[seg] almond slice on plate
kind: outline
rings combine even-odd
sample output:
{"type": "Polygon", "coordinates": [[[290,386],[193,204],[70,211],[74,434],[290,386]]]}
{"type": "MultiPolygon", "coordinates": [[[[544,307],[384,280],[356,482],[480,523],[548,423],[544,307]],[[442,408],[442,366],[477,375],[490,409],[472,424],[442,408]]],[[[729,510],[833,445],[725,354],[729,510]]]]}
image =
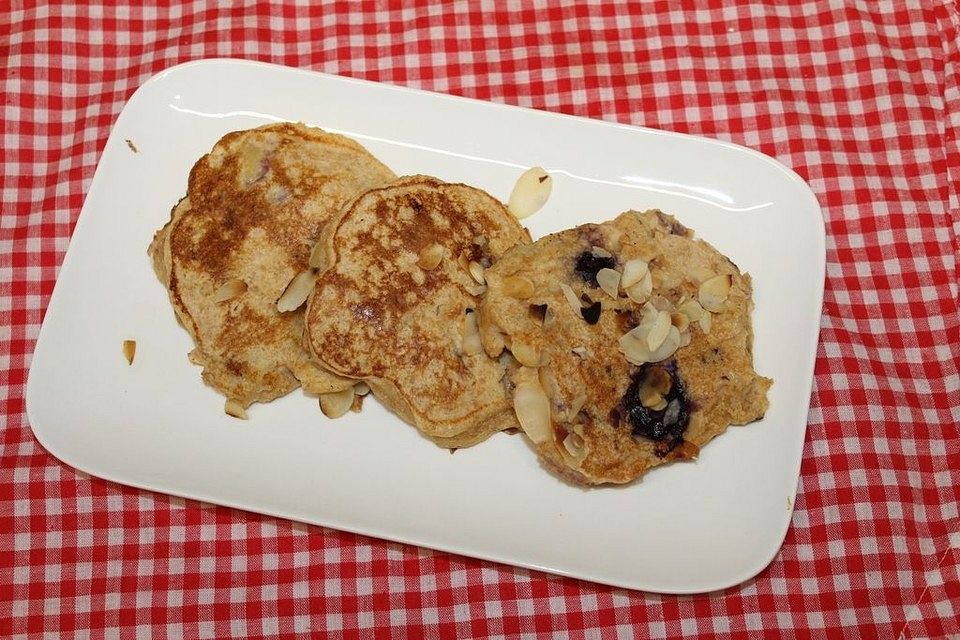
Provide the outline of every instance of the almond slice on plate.
{"type": "Polygon", "coordinates": [[[528,380],[517,384],[514,390],[514,408],[516,416],[523,430],[530,439],[537,445],[550,439],[552,434],[552,427],[550,411],[550,401],[538,381],[528,380]]]}
{"type": "Polygon", "coordinates": [[[548,200],[552,190],[552,177],[541,167],[534,167],[524,172],[517,180],[510,195],[507,208],[517,219],[523,219],[537,212],[548,200]]]}
{"type": "Polygon", "coordinates": [[[329,418],[333,419],[341,417],[349,411],[353,405],[355,392],[354,386],[339,392],[320,394],[319,399],[319,404],[322,412],[329,418]]]}

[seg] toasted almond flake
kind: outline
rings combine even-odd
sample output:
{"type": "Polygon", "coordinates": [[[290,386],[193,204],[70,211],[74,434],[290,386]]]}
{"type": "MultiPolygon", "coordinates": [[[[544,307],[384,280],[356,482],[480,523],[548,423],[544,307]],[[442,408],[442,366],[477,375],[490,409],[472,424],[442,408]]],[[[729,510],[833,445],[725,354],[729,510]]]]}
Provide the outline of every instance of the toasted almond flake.
{"type": "Polygon", "coordinates": [[[672,380],[668,371],[662,367],[650,367],[644,380],[644,384],[660,394],[665,395],[670,392],[672,385],[672,380]]]}
{"type": "Polygon", "coordinates": [[[542,167],[534,167],[524,172],[518,179],[513,188],[508,201],[508,210],[518,219],[526,218],[541,209],[548,199],[552,190],[552,179],[542,167]]]}
{"type": "Polygon", "coordinates": [[[609,250],[616,252],[621,249],[621,242],[622,232],[618,229],[611,227],[606,227],[605,245],[611,249],[609,250]]]}
{"type": "Polygon", "coordinates": [[[649,271],[643,275],[640,281],[625,289],[628,297],[634,302],[639,304],[648,300],[652,292],[652,277],[649,271]]]}
{"type": "Polygon", "coordinates": [[[135,356],[137,344],[135,340],[123,340],[122,347],[123,354],[129,365],[133,363],[135,356]]]}
{"type": "Polygon", "coordinates": [[[610,258],[614,256],[604,248],[600,246],[592,246],[591,251],[592,255],[602,258],[610,258]]]}
{"type": "Polygon", "coordinates": [[[532,282],[528,279],[522,276],[515,276],[503,277],[502,284],[502,292],[507,296],[519,299],[526,299],[533,296],[535,288],[532,282]]]}
{"type": "Polygon", "coordinates": [[[654,352],[662,345],[668,334],[671,327],[670,314],[664,311],[660,311],[657,315],[647,334],[647,343],[650,350],[654,352]]]}
{"type": "Polygon", "coordinates": [[[709,334],[711,330],[712,320],[712,316],[709,312],[705,312],[699,320],[699,325],[701,329],[704,334],[709,334]]]}
{"type": "Polygon", "coordinates": [[[308,263],[308,266],[315,269],[320,269],[324,267],[327,259],[326,252],[326,246],[322,241],[316,243],[312,248],[308,263]]]}
{"type": "Polygon", "coordinates": [[[670,299],[660,294],[656,294],[651,297],[649,301],[653,307],[660,311],[666,311],[671,314],[674,310],[674,306],[670,299]]]}
{"type": "Polygon", "coordinates": [[[361,397],[366,395],[371,391],[369,386],[365,381],[361,381],[354,385],[354,394],[361,397]]]}
{"type": "Polygon", "coordinates": [[[277,308],[280,313],[293,311],[302,306],[313,289],[317,276],[317,271],[311,268],[301,272],[294,277],[288,285],[283,293],[277,301],[277,308]]]}
{"type": "Polygon", "coordinates": [[[469,272],[470,258],[470,253],[466,250],[462,250],[457,259],[459,266],[461,270],[469,272]]]}
{"type": "Polygon", "coordinates": [[[435,269],[440,263],[444,254],[444,247],[437,243],[433,243],[421,251],[419,255],[417,265],[421,268],[428,271],[435,269]]]}
{"type": "Polygon", "coordinates": [[[578,346],[571,349],[572,352],[581,358],[586,358],[589,356],[590,352],[588,348],[583,346],[578,346]]]}
{"type": "Polygon", "coordinates": [[[247,413],[242,405],[238,401],[231,399],[227,399],[224,406],[225,413],[233,417],[244,420],[248,419],[247,413]]]}
{"type": "Polygon", "coordinates": [[[622,277],[619,285],[625,290],[641,281],[649,269],[647,262],[640,258],[635,258],[628,261],[624,264],[622,277]]]}
{"type": "Polygon", "coordinates": [[[678,311],[676,311],[670,314],[670,322],[682,333],[686,332],[689,325],[689,317],[678,311]]]}
{"type": "Polygon", "coordinates": [[[570,405],[568,414],[572,421],[580,412],[583,408],[587,400],[587,396],[585,394],[581,393],[574,398],[570,405]]]}
{"type": "Polygon", "coordinates": [[[697,266],[692,268],[690,272],[695,282],[699,284],[708,280],[716,275],[714,271],[702,266],[697,266]]]}
{"type": "Polygon", "coordinates": [[[574,458],[579,459],[583,457],[584,453],[584,442],[582,437],[572,431],[564,439],[562,444],[567,452],[574,458]]]}
{"type": "Polygon", "coordinates": [[[465,313],[463,333],[463,337],[461,347],[464,354],[469,355],[473,355],[481,353],[483,349],[477,321],[476,313],[472,310],[465,313]]]}
{"type": "Polygon", "coordinates": [[[703,308],[711,312],[718,312],[722,310],[723,304],[727,299],[729,294],[732,278],[730,274],[720,274],[703,282],[699,288],[698,295],[698,299],[703,308]]]}
{"type": "Polygon", "coordinates": [[[690,344],[692,337],[689,332],[685,332],[680,334],[680,348],[684,347],[690,344]]]}
{"type": "Polygon", "coordinates": [[[678,311],[686,315],[690,322],[696,322],[704,315],[704,310],[698,301],[691,299],[685,301],[678,306],[678,311]]]}
{"type": "Polygon", "coordinates": [[[537,381],[524,381],[516,385],[513,396],[514,410],[521,427],[528,437],[536,444],[547,441],[551,438],[552,430],[549,399],[543,389],[537,381]]]}
{"type": "Polygon", "coordinates": [[[571,307],[579,317],[582,307],[580,299],[569,285],[565,283],[560,283],[560,288],[564,296],[571,307]]]}
{"type": "Polygon", "coordinates": [[[541,353],[533,346],[527,343],[514,339],[510,349],[513,355],[521,365],[533,368],[539,367],[541,363],[541,353]]]}
{"type": "Polygon", "coordinates": [[[469,261],[468,268],[469,272],[475,281],[481,285],[485,285],[485,278],[484,267],[476,261],[469,261]]]}
{"type": "Polygon", "coordinates": [[[619,338],[619,348],[629,362],[636,365],[641,365],[647,362],[651,354],[649,349],[645,340],[639,339],[628,333],[619,338]]]}
{"type": "Polygon", "coordinates": [[[553,309],[549,306],[547,306],[544,315],[542,326],[547,329],[552,327],[556,321],[556,314],[553,309]]]}
{"type": "Polygon", "coordinates": [[[548,398],[553,402],[556,402],[559,394],[559,388],[551,368],[549,367],[540,367],[538,370],[538,377],[541,385],[548,398]]]}
{"type": "Polygon", "coordinates": [[[247,284],[242,279],[234,278],[221,285],[214,294],[213,299],[215,303],[227,301],[243,293],[247,290],[247,284]]]}
{"type": "Polygon", "coordinates": [[[667,407],[667,402],[660,393],[647,389],[645,394],[642,389],[641,391],[639,399],[642,405],[647,408],[656,411],[661,411],[667,407]]]}
{"type": "Polygon", "coordinates": [[[619,291],[619,286],[621,278],[620,272],[610,268],[603,268],[598,271],[596,278],[600,288],[612,298],[617,300],[619,291]]]}
{"type": "Polygon", "coordinates": [[[350,410],[353,404],[355,392],[353,386],[342,391],[338,392],[324,394],[320,394],[319,399],[319,403],[321,410],[327,417],[332,419],[339,418],[350,410]]]}
{"type": "Polygon", "coordinates": [[[659,348],[651,352],[647,362],[660,362],[672,356],[680,346],[680,335],[676,328],[670,325],[668,335],[659,348]]]}

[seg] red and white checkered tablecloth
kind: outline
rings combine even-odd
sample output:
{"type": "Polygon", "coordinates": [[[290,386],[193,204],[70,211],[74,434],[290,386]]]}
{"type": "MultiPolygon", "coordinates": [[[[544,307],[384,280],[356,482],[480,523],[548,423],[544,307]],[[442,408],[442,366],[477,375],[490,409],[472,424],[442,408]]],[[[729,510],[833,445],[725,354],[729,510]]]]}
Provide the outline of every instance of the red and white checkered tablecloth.
{"type": "Polygon", "coordinates": [[[960,638],[960,318],[958,314],[958,234],[960,230],[960,6],[956,0],[752,1],[706,10],[707,2],[460,2],[395,9],[378,3],[176,2],[163,8],[58,5],[0,1],[3,152],[3,188],[0,245],[0,637],[88,637],[101,638],[270,636],[328,629],[332,635],[392,637],[718,637],[768,631],[787,638],[960,638]],[[689,597],[657,596],[605,587],[135,490],[87,476],[53,459],[34,439],[24,412],[25,381],[39,327],[83,200],[112,124],[128,96],[152,74],[177,63],[207,57],[247,58],[531,107],[727,139],[770,154],[806,178],[823,206],[828,231],[825,306],[796,510],[784,546],[774,562],[753,581],[718,593],[689,597]]]}

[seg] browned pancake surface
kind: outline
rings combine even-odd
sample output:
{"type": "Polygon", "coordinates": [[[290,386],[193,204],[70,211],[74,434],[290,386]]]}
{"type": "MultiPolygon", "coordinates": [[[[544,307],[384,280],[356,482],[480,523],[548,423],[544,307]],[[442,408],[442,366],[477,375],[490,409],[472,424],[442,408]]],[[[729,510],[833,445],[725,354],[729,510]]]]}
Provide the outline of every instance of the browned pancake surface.
{"type": "Polygon", "coordinates": [[[267,402],[301,385],[310,392],[321,393],[345,389],[353,383],[313,364],[301,345],[303,311],[279,313],[275,303],[293,276],[306,267],[311,249],[323,227],[348,199],[368,188],[393,180],[394,174],[357,143],[345,137],[297,124],[281,123],[227,134],[192,168],[186,197],[174,208],[169,222],[157,233],[149,249],[158,276],[167,287],[178,318],[194,339],[196,347],[190,354],[191,360],[203,367],[203,379],[221,393],[245,407],[256,401],[267,402]],[[218,297],[230,282],[241,292],[225,301],[218,297]]]}
{"type": "Polygon", "coordinates": [[[658,211],[625,213],[610,223],[585,225],[541,238],[535,244],[513,248],[486,273],[489,289],[480,308],[480,325],[485,347],[491,356],[498,356],[505,346],[526,365],[515,372],[513,382],[539,385],[549,398],[551,434],[535,447],[543,463],[566,478],[581,484],[625,483],[670,460],[694,458],[701,447],[732,424],[744,424],[761,418],[767,407],[766,393],[771,381],[756,374],[752,365],[751,282],[734,264],[671,217],[658,211]],[[686,345],[662,362],[637,365],[629,363],[619,347],[620,337],[637,327],[646,310],[675,312],[685,301],[697,298],[701,281],[729,273],[730,291],[717,313],[711,313],[708,333],[695,321],[684,327],[686,345]],[[622,271],[625,263],[638,257],[647,263],[652,277],[652,293],[645,301],[633,301],[621,291],[615,299],[601,289],[593,276],[600,266],[622,271]],[[665,404],[676,400],[675,416],[665,417],[665,407],[653,412],[636,402],[640,387],[656,378],[670,388],[663,397],[665,404]],[[518,298],[507,291],[520,277],[531,282],[534,295],[518,298]],[[575,310],[559,286],[569,285],[587,312],[575,310]]]}
{"type": "Polygon", "coordinates": [[[366,379],[374,393],[384,404],[442,446],[464,446],[478,442],[493,432],[516,425],[503,384],[504,366],[483,354],[474,328],[474,348],[465,344],[471,315],[477,308],[484,287],[469,274],[469,261],[489,267],[510,247],[529,241],[529,235],[501,203],[479,189],[460,184],[450,184],[425,176],[410,176],[385,187],[373,189],[350,203],[324,234],[330,267],[320,275],[307,307],[305,339],[312,354],[323,366],[344,376],[366,379]],[[440,256],[434,266],[423,258],[434,252],[440,256]]]}

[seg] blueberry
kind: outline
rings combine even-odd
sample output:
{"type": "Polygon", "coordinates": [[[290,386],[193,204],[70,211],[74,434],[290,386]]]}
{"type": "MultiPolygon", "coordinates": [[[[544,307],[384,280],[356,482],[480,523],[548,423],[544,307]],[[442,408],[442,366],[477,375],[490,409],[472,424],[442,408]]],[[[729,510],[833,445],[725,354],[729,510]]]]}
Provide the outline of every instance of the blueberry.
{"type": "Polygon", "coordinates": [[[586,282],[595,287],[599,286],[596,277],[598,272],[604,268],[613,268],[617,265],[615,260],[612,256],[606,257],[596,256],[591,251],[583,251],[577,258],[575,266],[576,273],[586,282]]]}
{"type": "Polygon", "coordinates": [[[581,314],[583,318],[588,324],[592,325],[596,324],[599,320],[602,307],[601,302],[597,301],[587,307],[581,309],[581,314]]]}
{"type": "Polygon", "coordinates": [[[692,404],[683,381],[679,376],[675,360],[664,363],[645,364],[638,368],[621,402],[619,414],[625,416],[634,437],[643,438],[657,442],[656,455],[663,457],[683,441],[683,435],[689,423],[692,404]],[[654,367],[663,369],[669,374],[671,381],[670,391],[664,396],[666,407],[660,410],[655,410],[645,407],[640,403],[638,390],[654,367]]]}

